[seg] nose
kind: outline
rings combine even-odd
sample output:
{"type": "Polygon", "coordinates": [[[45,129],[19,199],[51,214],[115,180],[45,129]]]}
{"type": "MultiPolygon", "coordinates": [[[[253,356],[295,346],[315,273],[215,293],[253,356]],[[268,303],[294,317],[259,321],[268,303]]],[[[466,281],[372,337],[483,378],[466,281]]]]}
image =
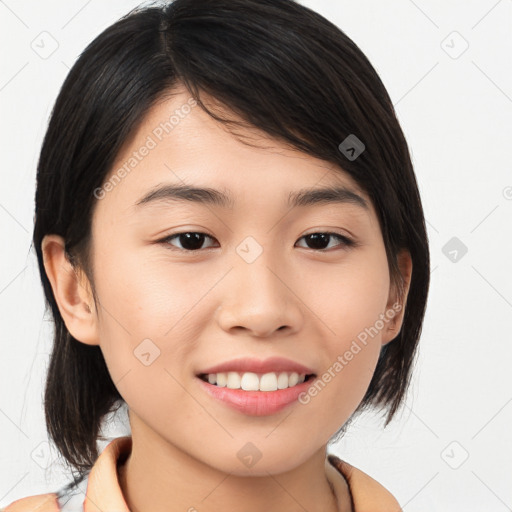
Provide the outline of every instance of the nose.
{"type": "Polygon", "coordinates": [[[268,260],[261,255],[255,262],[249,264],[242,260],[237,262],[222,284],[221,303],[216,312],[217,320],[220,327],[227,332],[233,333],[243,330],[251,335],[264,338],[272,336],[275,331],[286,331],[288,335],[301,329],[303,320],[303,305],[297,289],[298,280],[295,275],[285,269],[284,265],[277,267],[275,263],[270,268],[268,260]]]}

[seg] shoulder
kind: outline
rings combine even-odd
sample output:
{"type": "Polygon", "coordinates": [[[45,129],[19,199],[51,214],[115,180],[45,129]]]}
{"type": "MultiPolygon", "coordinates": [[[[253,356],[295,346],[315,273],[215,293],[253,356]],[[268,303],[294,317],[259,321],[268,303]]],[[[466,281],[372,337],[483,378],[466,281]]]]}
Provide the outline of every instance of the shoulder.
{"type": "Polygon", "coordinates": [[[0,512],[60,512],[60,509],[56,493],[49,493],[45,494],[35,495],[18,499],[7,506],[3,508],[0,508],[0,512]]]}
{"type": "Polygon", "coordinates": [[[364,472],[344,461],[334,455],[329,455],[329,458],[332,462],[345,477],[349,486],[356,512],[372,512],[377,510],[380,512],[401,512],[402,510],[398,502],[391,492],[386,489],[383,485],[364,472]]]}
{"type": "Polygon", "coordinates": [[[84,497],[87,493],[87,489],[89,474],[90,473],[86,472],[66,483],[55,492],[29,496],[17,500],[13,502],[6,507],[0,508],[0,512],[60,512],[83,511],[83,507],[84,497]]]}

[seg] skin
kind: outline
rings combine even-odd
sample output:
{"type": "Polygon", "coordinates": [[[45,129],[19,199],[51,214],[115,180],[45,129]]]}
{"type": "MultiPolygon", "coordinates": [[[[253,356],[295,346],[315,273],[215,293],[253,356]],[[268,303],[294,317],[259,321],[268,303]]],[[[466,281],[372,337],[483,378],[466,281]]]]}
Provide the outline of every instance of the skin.
{"type": "MultiPolygon", "coordinates": [[[[340,473],[333,494],[324,468],[327,442],[359,405],[371,380],[382,344],[390,342],[400,331],[404,310],[399,311],[308,404],[296,403],[275,414],[258,417],[245,415],[208,396],[201,388],[195,374],[208,366],[237,357],[250,356],[262,359],[277,355],[307,365],[320,377],[348,349],[357,335],[392,307],[399,297],[390,279],[382,233],[370,199],[342,169],[295,150],[254,129],[237,129],[255,147],[244,144],[196,105],[95,207],[92,224],[94,280],[100,304],[94,304],[87,279],[73,270],[63,253],[64,241],[56,235],[47,235],[42,243],[46,270],[65,324],[73,337],[85,344],[100,346],[114,383],[129,406],[133,448],[120,473],[120,486],[131,511],[173,512],[186,510],[303,511],[350,511],[348,487],[340,473]],[[152,188],[163,183],[183,183],[228,190],[236,201],[232,210],[183,201],[135,208],[135,203],[152,188]],[[370,203],[369,211],[350,203],[287,208],[285,201],[291,190],[342,184],[357,192],[370,203]],[[158,241],[177,232],[200,232],[208,234],[196,252],[180,249],[184,240],[158,241]],[[329,237],[318,251],[304,236],[309,233],[335,232],[356,239],[357,247],[345,247],[339,239],[329,237]],[[235,250],[248,235],[254,238],[264,251],[249,265],[235,250]],[[148,367],[133,355],[141,341],[149,338],[161,353],[148,367]],[[248,469],[236,455],[248,441],[260,451],[262,459],[248,469]]],[[[191,97],[178,88],[175,95],[156,105],[119,154],[111,172],[121,167],[160,123],[191,97]]],[[[409,252],[399,253],[399,264],[405,280],[405,304],[412,267],[409,252]]]]}

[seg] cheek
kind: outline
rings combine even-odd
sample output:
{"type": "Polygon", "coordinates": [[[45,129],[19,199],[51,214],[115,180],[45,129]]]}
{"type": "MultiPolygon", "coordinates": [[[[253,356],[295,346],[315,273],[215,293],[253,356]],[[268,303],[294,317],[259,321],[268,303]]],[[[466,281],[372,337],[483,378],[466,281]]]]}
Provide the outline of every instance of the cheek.
{"type": "Polygon", "coordinates": [[[114,248],[103,255],[97,266],[97,289],[105,309],[104,320],[105,325],[110,325],[114,322],[120,324],[133,337],[162,337],[182,328],[183,320],[205,290],[206,284],[193,275],[185,266],[171,265],[165,249],[145,251],[138,248],[122,252],[114,248]]]}
{"type": "Polygon", "coordinates": [[[101,302],[99,323],[101,348],[113,381],[122,395],[129,395],[126,400],[129,404],[155,395],[157,389],[170,401],[176,386],[171,374],[181,383],[189,370],[190,354],[194,349],[194,340],[198,338],[199,323],[189,321],[194,311],[194,305],[207,288],[190,282],[190,276],[181,272],[161,271],[166,268],[164,261],[142,264],[133,255],[113,250],[105,255],[97,265],[96,279],[98,295],[101,302]]]}
{"type": "Polygon", "coordinates": [[[323,371],[316,385],[311,387],[305,400],[324,402],[317,410],[322,422],[332,425],[334,431],[349,418],[364,396],[374,372],[382,346],[382,332],[386,325],[385,312],[389,294],[389,278],[386,255],[383,251],[366,254],[357,260],[353,259],[345,266],[340,266],[337,271],[327,270],[325,276],[316,276],[315,282],[308,283],[309,290],[317,290],[314,294],[310,292],[309,297],[316,302],[312,310],[321,312],[323,334],[321,344],[323,351],[327,356],[323,366],[323,371]]]}
{"type": "Polygon", "coordinates": [[[357,336],[361,331],[374,325],[379,318],[385,311],[389,295],[389,289],[390,283],[386,257],[384,247],[377,247],[370,250],[351,253],[346,259],[335,265],[327,264],[319,267],[318,262],[315,267],[310,269],[302,269],[300,275],[304,276],[301,280],[301,293],[310,309],[322,320],[323,327],[333,349],[337,347],[342,349],[346,343],[357,336]]]}

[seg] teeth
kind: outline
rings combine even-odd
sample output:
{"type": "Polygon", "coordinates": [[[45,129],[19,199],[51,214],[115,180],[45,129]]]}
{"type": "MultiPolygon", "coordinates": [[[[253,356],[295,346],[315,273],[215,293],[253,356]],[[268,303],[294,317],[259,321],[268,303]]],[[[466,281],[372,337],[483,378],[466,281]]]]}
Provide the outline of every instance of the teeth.
{"type": "Polygon", "coordinates": [[[222,387],[226,387],[230,389],[242,389],[248,391],[274,391],[287,388],[292,387],[305,381],[305,374],[299,374],[295,372],[288,373],[282,372],[278,374],[274,372],[263,374],[258,374],[251,372],[240,373],[238,372],[221,372],[216,374],[208,374],[204,379],[210,383],[222,387]]]}

